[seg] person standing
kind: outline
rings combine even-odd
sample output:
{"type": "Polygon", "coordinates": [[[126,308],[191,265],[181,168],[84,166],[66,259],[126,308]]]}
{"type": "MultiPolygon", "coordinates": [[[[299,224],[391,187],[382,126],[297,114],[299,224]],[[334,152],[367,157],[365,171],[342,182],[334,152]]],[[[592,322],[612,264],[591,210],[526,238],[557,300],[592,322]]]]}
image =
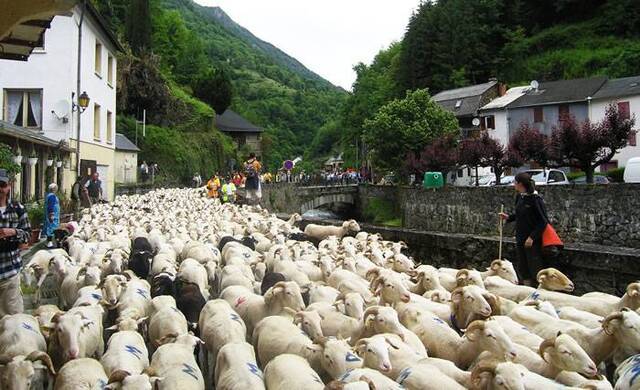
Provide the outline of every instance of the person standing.
{"type": "Polygon", "coordinates": [[[102,183],[99,179],[99,174],[96,170],[93,174],[91,178],[85,185],[85,190],[87,191],[91,204],[92,205],[98,203],[103,198],[102,187],[102,183]]]}
{"type": "Polygon", "coordinates": [[[259,204],[261,196],[260,185],[260,172],[262,167],[260,163],[257,159],[254,153],[250,153],[249,158],[245,163],[246,178],[245,185],[246,194],[246,198],[249,204],[259,204]]]}
{"type": "Polygon", "coordinates": [[[499,216],[508,223],[515,222],[516,228],[517,269],[520,279],[524,285],[532,286],[538,272],[546,267],[542,253],[542,235],[546,227],[548,219],[544,200],[535,189],[535,183],[527,172],[523,172],[515,176],[514,187],[518,194],[515,203],[515,212],[510,214],[500,213],[499,216]]]}
{"type": "Polygon", "coordinates": [[[237,189],[230,177],[228,180],[223,179],[221,190],[222,190],[222,203],[235,203],[236,197],[236,191],[237,189]]]}
{"type": "Polygon", "coordinates": [[[49,192],[46,198],[44,207],[45,209],[44,231],[47,238],[47,247],[50,248],[54,247],[53,242],[54,231],[59,227],[59,219],[60,209],[59,200],[56,194],[58,187],[56,183],[51,183],[48,187],[49,192]]]}
{"type": "Polygon", "coordinates": [[[22,313],[24,309],[22,294],[20,288],[20,279],[19,272],[22,266],[20,255],[19,245],[29,241],[31,229],[25,207],[17,202],[9,203],[10,187],[6,169],[0,169],[0,319],[3,315],[22,313]]]}
{"type": "Polygon", "coordinates": [[[208,195],[209,198],[218,198],[219,194],[218,195],[218,190],[220,187],[220,180],[216,174],[214,174],[207,183],[208,195]]]}

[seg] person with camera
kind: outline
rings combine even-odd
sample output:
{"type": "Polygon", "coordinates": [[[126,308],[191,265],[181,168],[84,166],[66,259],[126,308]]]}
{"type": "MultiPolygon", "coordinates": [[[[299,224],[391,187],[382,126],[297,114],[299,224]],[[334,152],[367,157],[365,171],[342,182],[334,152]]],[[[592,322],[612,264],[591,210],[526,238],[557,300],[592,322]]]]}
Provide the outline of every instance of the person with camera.
{"type": "Polygon", "coordinates": [[[17,202],[10,202],[10,182],[6,169],[0,169],[0,317],[9,314],[15,314],[23,312],[23,300],[20,285],[20,277],[19,273],[22,266],[19,245],[29,241],[31,229],[27,212],[24,206],[17,202]]]}

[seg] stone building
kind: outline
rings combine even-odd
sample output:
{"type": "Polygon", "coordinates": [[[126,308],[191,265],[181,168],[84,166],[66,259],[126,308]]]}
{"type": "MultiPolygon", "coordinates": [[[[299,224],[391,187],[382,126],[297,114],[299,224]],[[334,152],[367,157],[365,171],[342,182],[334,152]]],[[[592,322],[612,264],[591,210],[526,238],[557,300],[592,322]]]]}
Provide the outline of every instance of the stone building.
{"type": "Polygon", "coordinates": [[[216,127],[231,137],[239,148],[240,147],[246,144],[250,151],[254,152],[256,156],[261,157],[261,133],[265,130],[253,124],[246,119],[228,108],[222,115],[216,115],[216,127]]]}

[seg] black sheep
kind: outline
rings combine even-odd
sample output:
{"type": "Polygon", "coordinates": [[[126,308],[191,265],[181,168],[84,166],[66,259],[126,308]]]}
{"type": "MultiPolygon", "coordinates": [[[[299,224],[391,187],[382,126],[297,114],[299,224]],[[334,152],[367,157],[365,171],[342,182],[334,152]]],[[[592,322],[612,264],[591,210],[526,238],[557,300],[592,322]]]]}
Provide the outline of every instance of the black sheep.
{"type": "Polygon", "coordinates": [[[153,250],[147,238],[142,237],[138,237],[134,239],[128,264],[129,269],[133,271],[136,275],[138,277],[142,279],[147,279],[150,269],[151,261],[153,257],[153,250]]]}
{"type": "MultiPolygon", "coordinates": [[[[175,296],[177,308],[184,314],[189,324],[190,329],[194,330],[197,326],[199,319],[200,313],[206,302],[206,301],[197,285],[193,283],[184,282],[180,281],[176,281],[176,294],[175,296]]],[[[195,333],[197,335],[199,331],[195,333]]]]}
{"type": "Polygon", "coordinates": [[[167,273],[160,273],[153,278],[151,285],[151,294],[152,298],[158,296],[164,295],[168,295],[174,297],[176,296],[176,288],[174,282],[175,277],[170,275],[167,273]]]}
{"type": "Polygon", "coordinates": [[[291,234],[287,235],[287,239],[292,240],[312,243],[315,247],[318,247],[320,241],[313,237],[311,237],[303,233],[289,233],[291,234]]]}
{"type": "Polygon", "coordinates": [[[261,286],[261,293],[264,297],[264,295],[267,291],[267,290],[277,283],[282,281],[286,281],[286,280],[284,275],[280,273],[276,273],[272,272],[265,275],[262,281],[261,286]]]}
{"type": "Polygon", "coordinates": [[[257,242],[255,239],[249,236],[245,236],[240,240],[238,240],[230,236],[226,236],[221,238],[218,245],[218,250],[222,251],[225,245],[230,242],[236,242],[241,244],[247,247],[252,250],[255,250],[255,245],[257,242]]]}

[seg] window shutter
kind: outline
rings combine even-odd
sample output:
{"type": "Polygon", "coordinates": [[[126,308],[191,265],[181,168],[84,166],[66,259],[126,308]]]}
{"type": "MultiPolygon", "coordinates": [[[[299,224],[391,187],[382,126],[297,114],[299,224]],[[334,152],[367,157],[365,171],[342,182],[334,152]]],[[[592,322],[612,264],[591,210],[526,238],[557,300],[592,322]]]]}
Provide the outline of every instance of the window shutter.
{"type": "Polygon", "coordinates": [[[617,105],[619,113],[619,114],[622,118],[623,119],[630,119],[630,107],[629,102],[618,102],[617,105]]]}
{"type": "Polygon", "coordinates": [[[534,123],[541,123],[544,121],[543,112],[543,108],[541,107],[535,107],[534,110],[534,123]]]}
{"type": "Polygon", "coordinates": [[[570,114],[570,110],[568,105],[559,105],[558,108],[559,117],[559,121],[563,121],[563,120],[567,119],[570,114]]]}
{"type": "Polygon", "coordinates": [[[628,139],[628,146],[637,146],[636,135],[636,131],[632,130],[629,134],[628,139]]]}

